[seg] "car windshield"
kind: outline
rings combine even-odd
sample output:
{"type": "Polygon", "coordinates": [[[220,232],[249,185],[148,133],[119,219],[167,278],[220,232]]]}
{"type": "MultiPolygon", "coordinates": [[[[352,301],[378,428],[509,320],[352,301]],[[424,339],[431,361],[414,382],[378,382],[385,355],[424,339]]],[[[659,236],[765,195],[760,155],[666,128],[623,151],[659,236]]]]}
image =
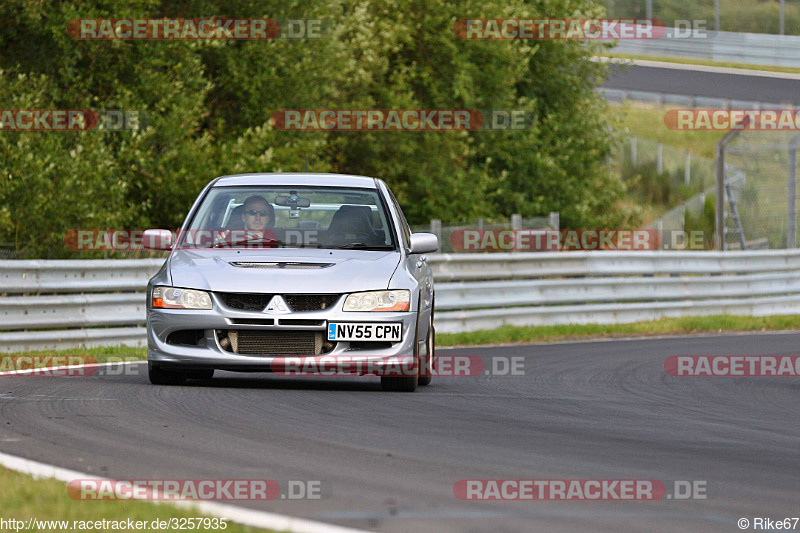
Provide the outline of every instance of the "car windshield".
{"type": "Polygon", "coordinates": [[[377,250],[395,250],[397,246],[388,211],[378,191],[374,189],[352,188],[280,186],[237,186],[233,187],[213,187],[204,198],[186,231],[179,241],[179,247],[221,248],[226,247],[259,247],[268,248],[299,247],[377,250]]]}

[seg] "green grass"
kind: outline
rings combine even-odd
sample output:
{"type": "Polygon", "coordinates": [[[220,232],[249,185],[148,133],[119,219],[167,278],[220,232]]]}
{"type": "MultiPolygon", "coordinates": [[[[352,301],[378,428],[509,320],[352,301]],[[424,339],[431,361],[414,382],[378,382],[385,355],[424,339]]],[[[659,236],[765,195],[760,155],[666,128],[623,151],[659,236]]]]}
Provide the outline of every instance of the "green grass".
{"type": "Polygon", "coordinates": [[[675,130],[669,129],[664,122],[665,113],[670,109],[677,109],[677,107],[648,105],[629,102],[623,105],[613,105],[611,110],[619,110],[621,122],[619,131],[627,135],[635,135],[666,144],[707,158],[714,159],[716,154],[716,145],[726,132],[714,131],[697,131],[675,130]]]}
{"type": "MultiPolygon", "coordinates": [[[[98,520],[119,521],[144,521],[151,523],[154,519],[167,520],[174,518],[185,518],[212,517],[191,509],[164,504],[156,504],[152,502],[123,500],[105,501],[90,501],[74,500],[67,495],[66,483],[51,479],[35,479],[27,475],[0,467],[0,507],[3,511],[1,518],[23,520],[34,518],[41,520],[69,520],[69,527],[65,530],[72,530],[73,521],[94,521],[98,520]]],[[[227,521],[226,533],[262,532],[267,530],[240,525],[227,521]]],[[[23,531],[61,531],[65,529],[51,528],[49,529],[26,529],[23,531]]],[[[149,526],[143,531],[154,531],[149,526]]],[[[213,531],[203,527],[201,531],[213,531]]]]}
{"type": "Polygon", "coordinates": [[[711,60],[662,56],[628,54],[611,52],[612,53],[601,54],[605,57],[611,57],[623,59],[642,60],[658,61],[682,64],[687,64],[718,67],[733,68],[748,70],[757,70],[774,72],[793,73],[800,73],[800,68],[769,65],[759,65],[743,63],[729,62],[723,62],[711,60]]]}
{"type": "Polygon", "coordinates": [[[715,315],[711,316],[674,318],[625,324],[603,325],[598,324],[582,325],[534,326],[526,327],[504,326],[494,330],[484,330],[452,334],[436,334],[436,346],[447,346],[524,343],[537,343],[630,336],[638,336],[749,331],[772,331],[800,329],[800,315],[756,317],[728,315],[715,315]]]}
{"type": "Polygon", "coordinates": [[[0,357],[26,355],[41,356],[56,355],[61,356],[68,355],[92,357],[98,363],[110,362],[133,361],[146,359],[147,351],[145,347],[113,346],[105,346],[93,348],[79,348],[51,350],[24,351],[9,353],[0,353],[0,357]]]}

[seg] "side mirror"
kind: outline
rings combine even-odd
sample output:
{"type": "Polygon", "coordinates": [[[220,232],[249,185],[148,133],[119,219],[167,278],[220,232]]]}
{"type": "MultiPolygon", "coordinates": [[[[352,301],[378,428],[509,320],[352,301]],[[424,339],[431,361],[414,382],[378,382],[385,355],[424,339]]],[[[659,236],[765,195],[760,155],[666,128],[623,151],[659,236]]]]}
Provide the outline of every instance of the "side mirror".
{"type": "Polygon", "coordinates": [[[410,254],[432,253],[438,251],[439,247],[438,239],[436,235],[429,233],[415,233],[410,236],[410,254]]]}
{"type": "Polygon", "coordinates": [[[144,231],[142,239],[142,244],[144,248],[154,250],[170,250],[173,245],[173,236],[172,231],[160,229],[149,229],[144,231]]]}

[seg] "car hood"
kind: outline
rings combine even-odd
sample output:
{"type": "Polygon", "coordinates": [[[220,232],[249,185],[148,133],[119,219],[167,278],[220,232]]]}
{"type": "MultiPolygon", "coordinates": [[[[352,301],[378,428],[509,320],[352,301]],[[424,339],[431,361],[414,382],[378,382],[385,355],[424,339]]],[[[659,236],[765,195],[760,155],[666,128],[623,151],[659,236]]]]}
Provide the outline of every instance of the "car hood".
{"type": "Polygon", "coordinates": [[[267,293],[339,293],[388,288],[389,282],[400,261],[401,254],[393,251],[336,250],[283,248],[279,249],[247,250],[194,249],[174,251],[168,260],[173,286],[223,292],[267,293]]]}

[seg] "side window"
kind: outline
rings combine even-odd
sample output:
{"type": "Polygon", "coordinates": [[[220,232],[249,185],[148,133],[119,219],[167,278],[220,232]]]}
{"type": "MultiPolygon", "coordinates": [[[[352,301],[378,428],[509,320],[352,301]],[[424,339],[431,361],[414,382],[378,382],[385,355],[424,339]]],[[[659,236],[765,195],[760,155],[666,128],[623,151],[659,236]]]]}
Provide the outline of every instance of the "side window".
{"type": "Polygon", "coordinates": [[[398,203],[394,195],[391,190],[387,187],[388,191],[394,207],[399,216],[399,219],[403,242],[404,247],[407,249],[410,247],[410,228],[398,203]]]}

